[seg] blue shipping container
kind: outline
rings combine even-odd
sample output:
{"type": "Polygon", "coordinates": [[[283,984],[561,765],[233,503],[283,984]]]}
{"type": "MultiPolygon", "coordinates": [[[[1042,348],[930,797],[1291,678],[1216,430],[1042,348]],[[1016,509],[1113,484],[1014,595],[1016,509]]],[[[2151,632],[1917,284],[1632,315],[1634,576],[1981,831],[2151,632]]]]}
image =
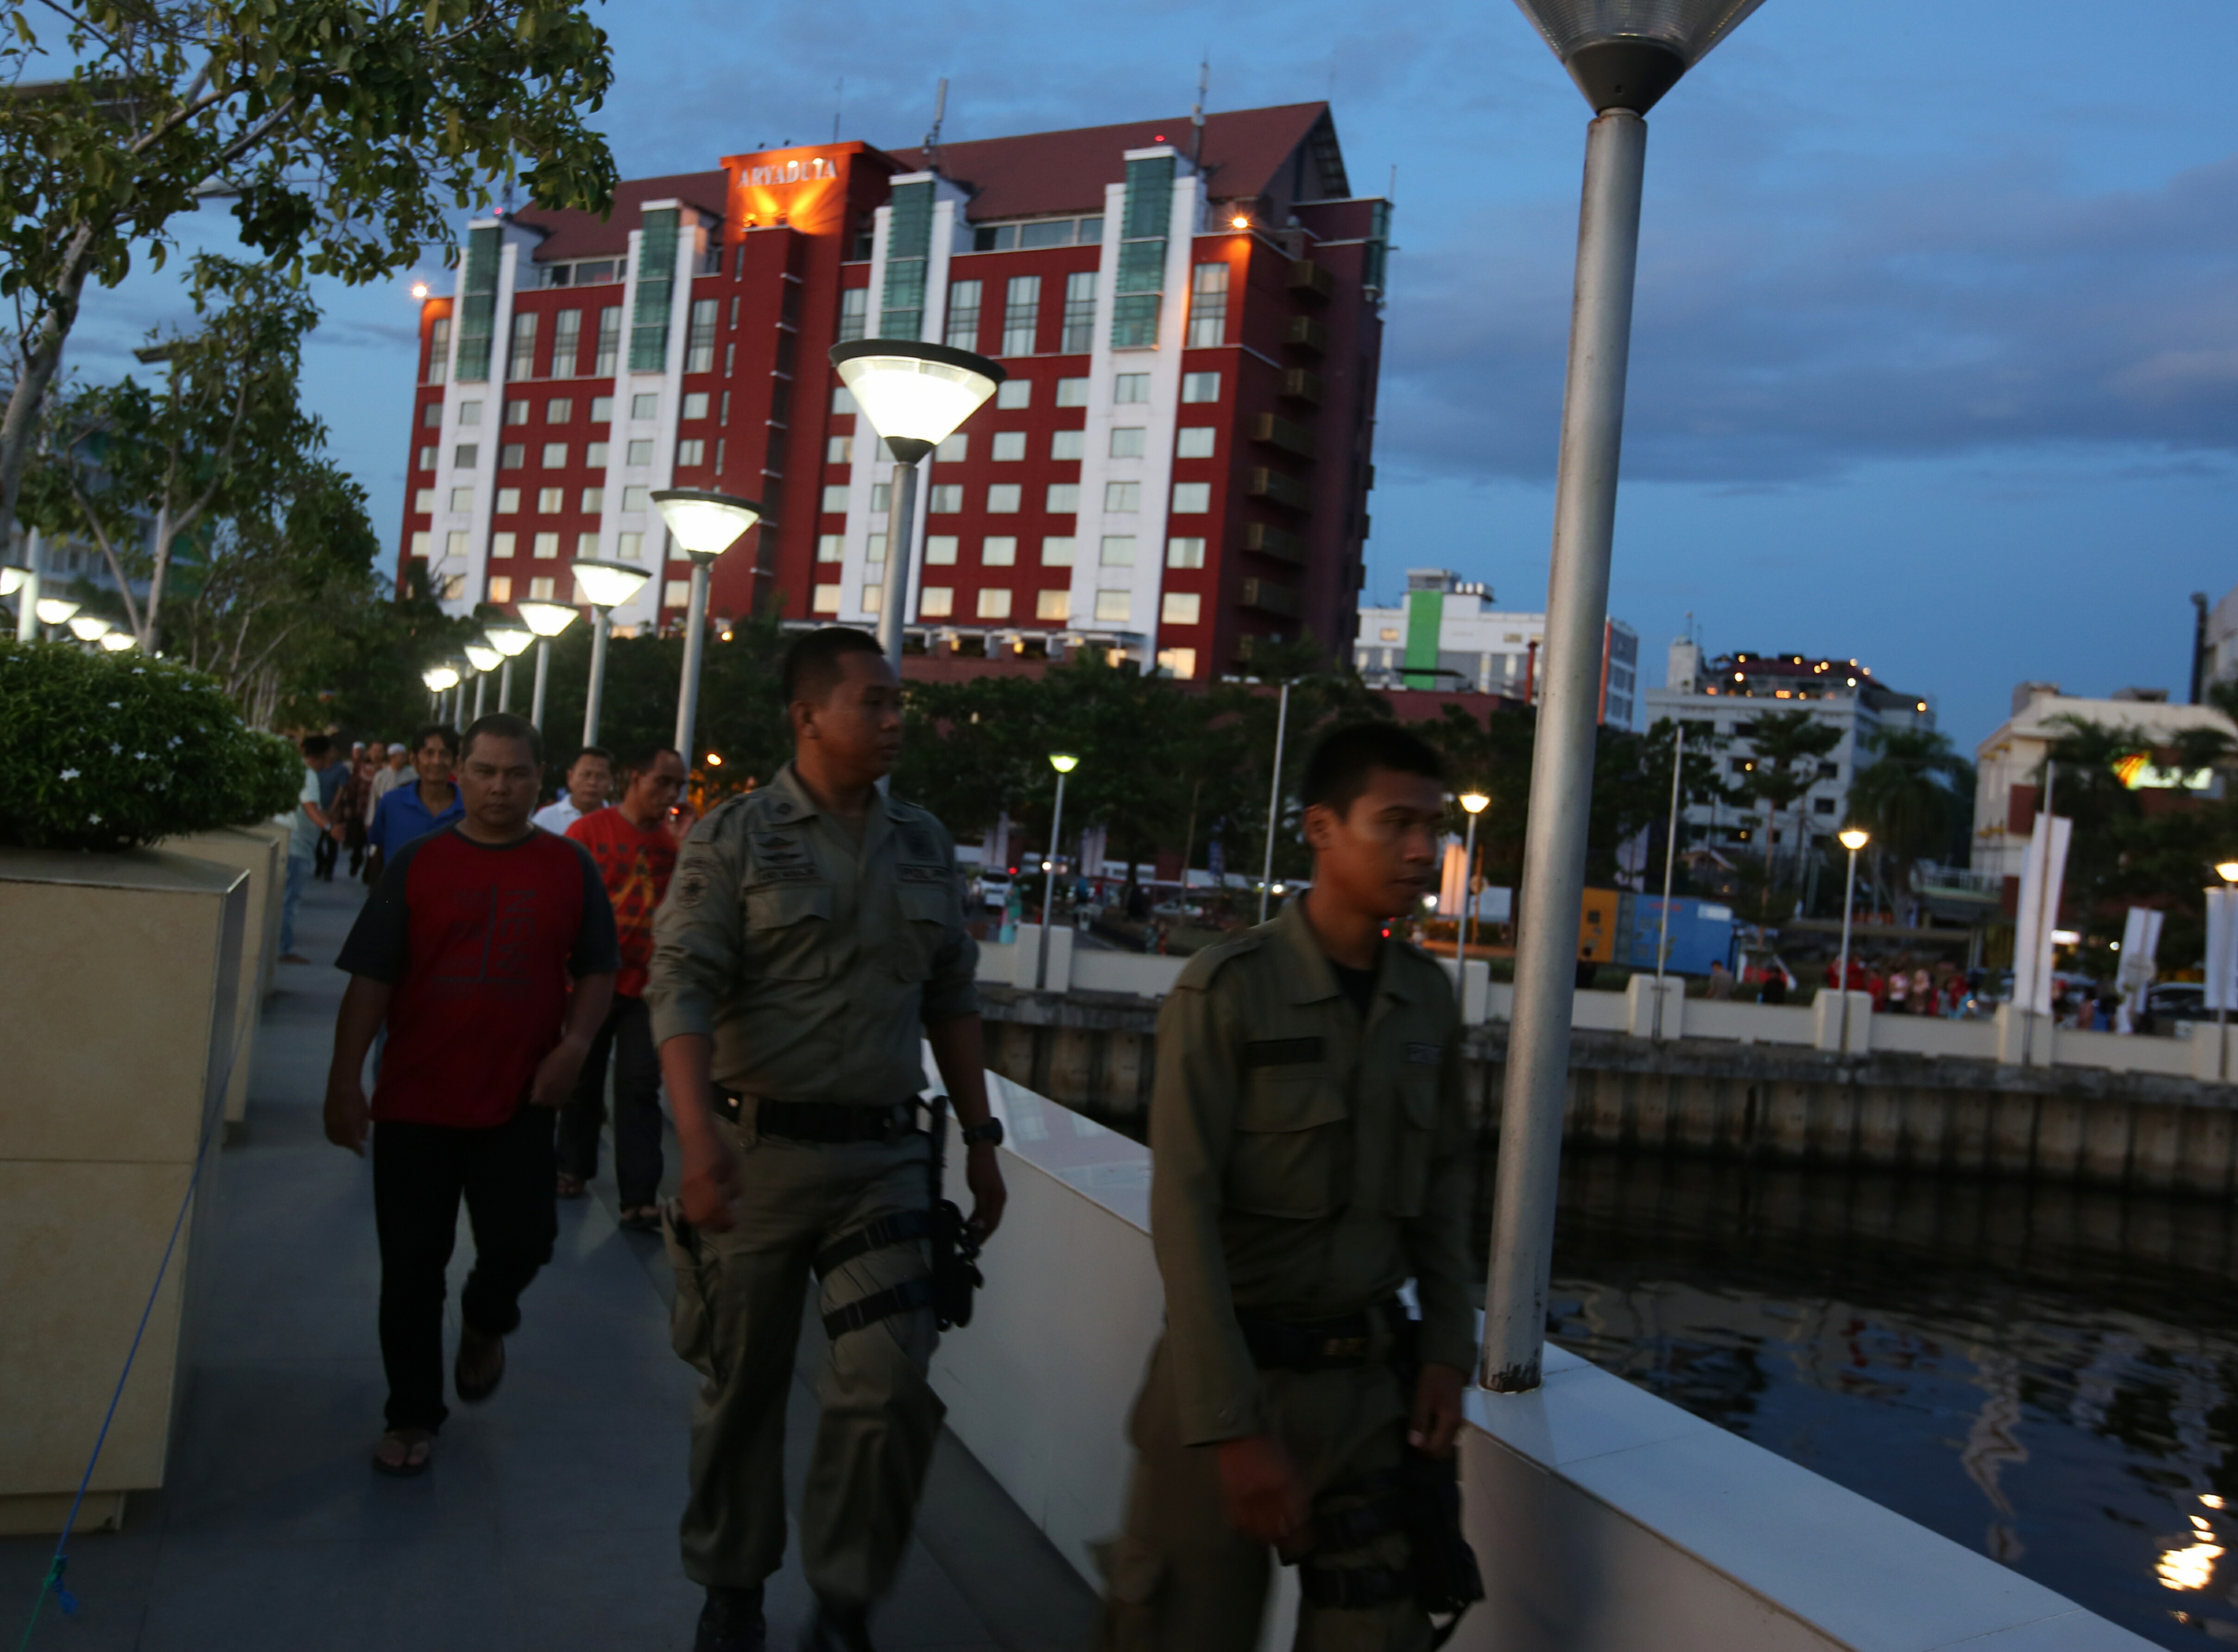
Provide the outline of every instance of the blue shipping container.
{"type": "MultiPolygon", "coordinates": [[[[1706,976],[1712,962],[1731,964],[1735,919],[1731,905],[1692,897],[1673,897],[1670,902],[1669,956],[1665,967],[1668,973],[1706,976]]],[[[1626,894],[1618,922],[1622,943],[1619,961],[1638,969],[1653,971],[1661,929],[1663,902],[1659,895],[1626,894]]]]}

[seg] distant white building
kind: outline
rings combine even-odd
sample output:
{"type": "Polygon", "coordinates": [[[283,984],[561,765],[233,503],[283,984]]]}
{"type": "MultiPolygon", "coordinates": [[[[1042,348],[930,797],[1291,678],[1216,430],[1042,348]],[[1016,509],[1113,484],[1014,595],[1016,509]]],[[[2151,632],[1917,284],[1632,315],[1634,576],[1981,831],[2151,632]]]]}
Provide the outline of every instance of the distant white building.
{"type": "MultiPolygon", "coordinates": [[[[2238,737],[2238,730],[2223,713],[2209,706],[2168,704],[2165,690],[2128,688],[2102,699],[2065,696],[2056,683],[2029,681],[2013,690],[2012,715],[1978,744],[1972,865],[1977,874],[2018,877],[2039,802],[2042,765],[2049,745],[2072,730],[2069,720],[2137,731],[2141,750],[2122,777],[2135,789],[2182,790],[2204,796],[2220,796],[2220,779],[2212,770],[2183,772],[2167,763],[2159,750],[2186,730],[2211,729],[2238,737]]],[[[2052,803],[2057,809],[2056,782],[2052,803]]]]}
{"type": "MultiPolygon", "coordinates": [[[[1389,689],[1472,690],[1528,701],[1535,698],[1539,657],[1545,645],[1545,613],[1498,610],[1489,586],[1461,580],[1449,569],[1410,569],[1403,606],[1361,608],[1354,663],[1369,686],[1389,689]]],[[[1636,632],[1621,620],[1610,620],[1605,628],[1600,722],[1628,730],[1635,725],[1639,645],[1636,632]]]]}

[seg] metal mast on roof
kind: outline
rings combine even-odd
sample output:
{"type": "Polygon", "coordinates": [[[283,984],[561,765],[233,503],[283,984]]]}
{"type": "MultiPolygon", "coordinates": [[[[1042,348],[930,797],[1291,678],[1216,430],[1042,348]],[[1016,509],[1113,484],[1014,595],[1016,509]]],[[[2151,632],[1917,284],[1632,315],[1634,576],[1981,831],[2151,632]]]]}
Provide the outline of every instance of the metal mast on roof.
{"type": "Polygon", "coordinates": [[[933,122],[924,139],[925,171],[936,171],[937,167],[937,151],[941,127],[944,117],[944,107],[949,82],[945,76],[939,80],[933,122]]]}
{"type": "Polygon", "coordinates": [[[1201,170],[1201,159],[1205,125],[1204,106],[1208,86],[1208,52],[1201,61],[1196,101],[1193,108],[1191,119],[1193,130],[1191,155],[1192,173],[1201,170]]]}

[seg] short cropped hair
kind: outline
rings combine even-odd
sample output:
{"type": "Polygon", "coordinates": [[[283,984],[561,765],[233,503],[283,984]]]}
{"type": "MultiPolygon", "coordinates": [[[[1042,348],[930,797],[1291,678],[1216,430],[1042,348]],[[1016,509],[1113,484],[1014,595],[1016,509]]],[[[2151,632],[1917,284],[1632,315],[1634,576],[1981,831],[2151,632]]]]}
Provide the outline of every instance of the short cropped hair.
{"type": "Polygon", "coordinates": [[[483,736],[526,743],[529,750],[532,762],[540,770],[543,759],[542,740],[536,726],[526,718],[513,713],[499,712],[487,715],[474,721],[466,730],[460,760],[470,755],[476,738],[483,736]]]}
{"type": "Polygon", "coordinates": [[[614,755],[610,749],[598,745],[586,745],[579,750],[570,764],[570,768],[586,757],[596,758],[606,763],[611,773],[615,768],[614,755]]]}
{"type": "Polygon", "coordinates": [[[432,723],[421,726],[414,731],[410,746],[411,752],[415,753],[432,739],[439,740],[451,753],[455,760],[460,751],[460,740],[457,732],[447,724],[432,723]]]}
{"type": "Polygon", "coordinates": [[[1425,777],[1442,783],[1445,778],[1444,764],[1436,750],[1420,737],[1395,723],[1378,721],[1354,724],[1336,730],[1321,740],[1308,761],[1300,793],[1304,807],[1327,806],[1341,816],[1367,788],[1374,772],[1379,770],[1425,777]]]}
{"type": "Polygon", "coordinates": [[[304,756],[309,758],[317,758],[328,756],[332,749],[332,742],[328,736],[321,734],[314,734],[306,737],[301,743],[301,750],[304,756]]]}
{"type": "Polygon", "coordinates": [[[874,637],[857,628],[829,625],[804,634],[789,647],[783,659],[781,681],[784,703],[787,707],[802,699],[822,703],[839,683],[844,673],[838,662],[849,654],[865,653],[883,657],[884,651],[874,637]]]}
{"type": "Polygon", "coordinates": [[[623,771],[632,777],[650,772],[657,764],[662,756],[677,755],[681,762],[681,755],[672,747],[665,745],[656,745],[638,750],[624,762],[623,771]]]}

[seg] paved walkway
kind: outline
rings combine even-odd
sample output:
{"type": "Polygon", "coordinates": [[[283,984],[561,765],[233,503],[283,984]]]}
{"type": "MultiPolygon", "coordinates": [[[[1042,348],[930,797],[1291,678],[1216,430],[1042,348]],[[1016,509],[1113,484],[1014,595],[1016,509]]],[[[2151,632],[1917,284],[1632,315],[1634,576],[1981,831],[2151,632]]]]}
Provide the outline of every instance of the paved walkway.
{"type": "MultiPolygon", "coordinates": [[[[367,1165],[323,1141],[319,1106],[341,977],[329,967],[357,907],[356,889],[313,884],[299,942],[318,967],[284,967],[266,1017],[245,1141],[222,1155],[210,1295],[199,1331],[189,1399],[166,1490],[133,1500],[123,1532],[74,1538],[68,1583],[83,1605],[73,1621],[47,1604],[28,1646],[99,1652],[557,1652],[688,1649],[700,1594],[680,1576],[674,1535],[685,1490],[685,1421],[695,1377],[666,1346],[667,1269],[657,1239],[616,1228],[609,1171],[592,1199],[562,1206],[559,1252],[527,1295],[504,1388],[483,1408],[454,1407],[427,1477],[394,1483],[367,1469],[385,1394],[373,1323],[377,1275],[367,1165]]],[[[1076,1575],[958,1444],[944,1435],[910,1557],[875,1628],[882,1648],[1052,1652],[1083,1643],[1093,1602],[1076,1575]]],[[[14,1646],[43,1573],[52,1539],[0,1539],[0,1647],[14,1646]]],[[[810,1597],[791,1563],[770,1587],[772,1645],[790,1649],[810,1597]]],[[[797,1504],[812,1399],[804,1383],[792,1407],[791,1475],[797,1504]]],[[[451,1337],[472,1242],[462,1224],[449,1315],[451,1337]]]]}

